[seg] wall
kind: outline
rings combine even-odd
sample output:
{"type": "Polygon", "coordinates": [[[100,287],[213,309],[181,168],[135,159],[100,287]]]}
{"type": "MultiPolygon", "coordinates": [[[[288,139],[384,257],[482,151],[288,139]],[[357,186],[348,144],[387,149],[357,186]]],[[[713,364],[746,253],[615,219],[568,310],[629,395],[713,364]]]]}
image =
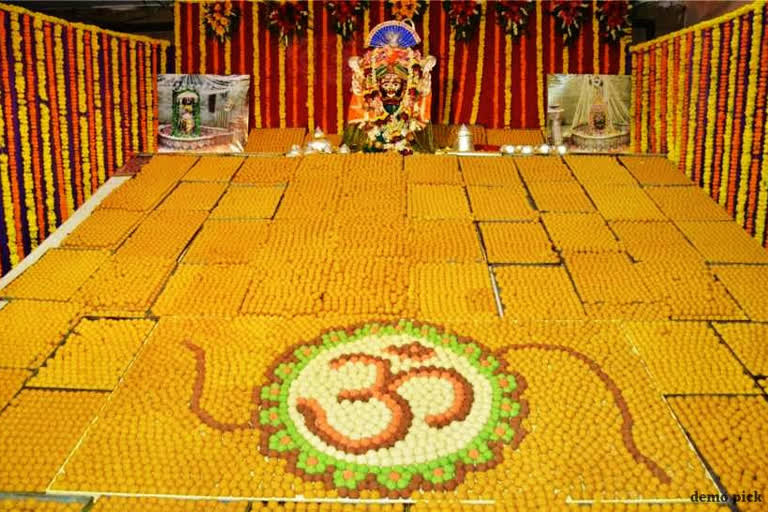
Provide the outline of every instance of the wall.
{"type": "Polygon", "coordinates": [[[768,80],[768,28],[765,2],[761,0],[723,16],[632,48],[632,71],[635,85],[634,106],[635,124],[634,149],[645,152],[665,153],[692,179],[717,201],[752,235],[767,247],[768,168],[763,159],[768,150],[768,137],[766,133],[766,88],[768,80]]]}
{"type": "Polygon", "coordinates": [[[0,4],[0,275],[5,273],[70,216],[132,153],[155,150],[155,80],[158,67],[166,65],[165,42],[117,33],[36,14],[17,7],[0,4]]]}
{"type": "MultiPolygon", "coordinates": [[[[445,123],[468,122],[493,127],[539,128],[544,120],[545,74],[553,72],[590,73],[598,69],[603,73],[617,73],[626,66],[621,52],[626,43],[605,43],[595,30],[594,1],[589,3],[589,12],[579,38],[572,46],[564,47],[562,37],[555,29],[555,19],[550,13],[551,2],[530,3],[531,15],[526,33],[519,39],[506,36],[496,22],[495,1],[483,2],[483,16],[473,38],[468,42],[454,42],[442,2],[431,1],[424,18],[416,23],[417,30],[424,40],[423,50],[437,57],[438,63],[433,73],[433,122],[445,123]]],[[[182,0],[175,3],[175,46],[179,49],[175,63],[177,72],[189,73],[252,74],[251,127],[319,126],[329,132],[341,131],[350,93],[350,74],[347,64],[349,57],[363,53],[363,40],[369,29],[384,20],[391,19],[389,1],[370,2],[370,7],[358,20],[362,29],[356,39],[346,42],[333,31],[330,15],[322,2],[303,2],[310,13],[310,36],[282,47],[266,25],[268,7],[264,2],[232,1],[241,14],[238,29],[229,41],[222,43],[206,36],[199,3],[182,0]]]]}

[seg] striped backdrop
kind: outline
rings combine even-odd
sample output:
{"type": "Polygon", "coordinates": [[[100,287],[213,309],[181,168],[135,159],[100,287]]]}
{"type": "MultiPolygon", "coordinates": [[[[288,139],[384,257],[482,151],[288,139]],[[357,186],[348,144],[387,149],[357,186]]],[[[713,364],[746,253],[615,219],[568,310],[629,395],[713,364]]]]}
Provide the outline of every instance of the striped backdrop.
{"type": "Polygon", "coordinates": [[[38,14],[13,6],[0,4],[0,275],[4,274],[71,215],[132,153],[155,150],[156,112],[156,71],[166,64],[167,42],[111,32],[38,14]]]}
{"type": "MultiPolygon", "coordinates": [[[[495,1],[482,2],[482,22],[469,42],[454,42],[446,12],[439,1],[430,1],[425,16],[415,25],[425,42],[423,50],[439,59],[433,74],[433,122],[446,123],[468,122],[493,127],[538,128],[544,121],[545,75],[552,72],[591,73],[619,73],[626,65],[623,57],[626,41],[614,44],[605,42],[598,34],[593,1],[579,37],[572,45],[564,46],[561,35],[556,32],[556,19],[550,14],[551,2],[533,2],[527,32],[519,39],[505,35],[497,23],[495,1]]],[[[287,47],[281,46],[267,27],[268,5],[244,0],[232,0],[240,15],[240,22],[231,39],[224,43],[206,36],[199,2],[179,0],[175,3],[175,71],[182,73],[252,74],[251,127],[320,127],[329,132],[341,131],[350,95],[351,77],[346,61],[353,55],[361,55],[368,30],[382,21],[392,19],[388,1],[371,1],[369,9],[358,20],[358,37],[346,42],[333,31],[331,16],[322,2],[303,2],[310,13],[310,29],[308,37],[290,41],[287,47]]]]}
{"type": "Polygon", "coordinates": [[[768,248],[767,212],[768,198],[768,167],[764,160],[768,150],[768,136],[766,119],[768,75],[768,13],[764,0],[760,0],[721,17],[631,48],[634,84],[634,113],[636,127],[633,143],[635,151],[665,153],[695,182],[706,190],[752,235],[768,248]]]}

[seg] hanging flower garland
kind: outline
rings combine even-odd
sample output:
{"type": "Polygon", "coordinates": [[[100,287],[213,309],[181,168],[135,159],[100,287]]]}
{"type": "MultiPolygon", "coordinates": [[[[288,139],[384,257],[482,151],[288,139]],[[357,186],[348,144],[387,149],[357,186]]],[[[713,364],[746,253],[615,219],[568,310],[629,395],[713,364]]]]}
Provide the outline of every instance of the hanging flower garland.
{"type": "Polygon", "coordinates": [[[531,0],[500,0],[494,4],[497,12],[497,23],[503,28],[505,33],[517,37],[524,33],[528,25],[530,14],[533,4],[531,0]]]}
{"type": "Polygon", "coordinates": [[[599,22],[599,30],[603,37],[613,42],[619,42],[621,38],[628,34],[631,26],[629,16],[631,8],[631,4],[625,0],[616,0],[610,1],[601,0],[597,2],[596,14],[599,22]]]}
{"type": "Polygon", "coordinates": [[[420,20],[427,8],[427,4],[426,0],[389,0],[390,9],[393,16],[399,21],[410,19],[414,21],[420,20]]]}
{"type": "Polygon", "coordinates": [[[339,1],[327,2],[325,5],[334,20],[334,30],[345,40],[351,39],[357,29],[358,17],[369,7],[369,0],[341,0],[339,1]]]}
{"type": "Polygon", "coordinates": [[[236,29],[239,18],[239,13],[238,9],[232,6],[231,0],[225,0],[214,2],[205,2],[202,6],[206,30],[208,37],[217,37],[222,43],[231,38],[232,35],[236,29]]]}
{"type": "Polygon", "coordinates": [[[269,1],[268,22],[269,28],[279,39],[283,45],[287,45],[289,39],[294,36],[303,36],[307,33],[309,15],[307,10],[296,0],[290,0],[286,2],[273,1],[269,1]]]}
{"type": "Polygon", "coordinates": [[[481,6],[479,1],[475,0],[466,0],[462,1],[443,1],[443,8],[448,12],[448,16],[450,24],[455,33],[455,38],[457,41],[464,40],[469,40],[473,35],[479,24],[481,16],[481,6]]]}
{"type": "Polygon", "coordinates": [[[563,39],[566,44],[573,42],[578,36],[581,29],[581,23],[588,15],[589,2],[578,0],[552,0],[551,14],[559,21],[558,28],[563,35],[563,39]]]}

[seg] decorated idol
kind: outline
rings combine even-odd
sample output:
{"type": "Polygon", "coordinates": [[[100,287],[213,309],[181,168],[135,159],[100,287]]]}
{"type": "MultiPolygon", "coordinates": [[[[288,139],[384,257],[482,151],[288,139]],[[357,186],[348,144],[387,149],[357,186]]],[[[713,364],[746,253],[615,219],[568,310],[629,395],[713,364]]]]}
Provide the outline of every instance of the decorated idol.
{"type": "Polygon", "coordinates": [[[436,62],[433,56],[423,57],[419,51],[414,49],[421,41],[410,20],[398,21],[393,20],[378,24],[370,33],[365,45],[370,48],[362,57],[353,57],[348,61],[352,72],[352,97],[348,113],[348,123],[343,140],[350,148],[367,152],[394,151],[406,154],[414,151],[433,152],[433,146],[430,127],[431,79],[430,73],[436,62]]]}

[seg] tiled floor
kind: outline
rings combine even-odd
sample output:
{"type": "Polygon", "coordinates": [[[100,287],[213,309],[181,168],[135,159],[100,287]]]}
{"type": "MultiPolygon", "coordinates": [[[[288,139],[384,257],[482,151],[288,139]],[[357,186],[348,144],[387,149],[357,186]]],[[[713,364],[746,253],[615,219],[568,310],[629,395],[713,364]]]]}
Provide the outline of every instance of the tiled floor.
{"type": "MultiPolygon", "coordinates": [[[[712,510],[719,507],[691,504],[691,493],[768,491],[766,373],[768,253],[739,229],[715,203],[658,158],[590,156],[466,159],[446,156],[316,155],[303,158],[161,156],[115,192],[59,248],[48,253],[0,294],[9,304],[0,310],[0,492],[46,493],[61,496],[124,495],[99,498],[93,510],[206,510],[215,506],[198,499],[238,498],[221,509],[276,508],[259,500],[287,500],[284,510],[352,510],[338,503],[296,504],[291,500],[408,500],[421,510],[712,510]]],[[[402,504],[378,504],[367,509],[401,511],[402,504]]],[[[0,500],[0,510],[15,510],[8,500],[0,500]]]]}

